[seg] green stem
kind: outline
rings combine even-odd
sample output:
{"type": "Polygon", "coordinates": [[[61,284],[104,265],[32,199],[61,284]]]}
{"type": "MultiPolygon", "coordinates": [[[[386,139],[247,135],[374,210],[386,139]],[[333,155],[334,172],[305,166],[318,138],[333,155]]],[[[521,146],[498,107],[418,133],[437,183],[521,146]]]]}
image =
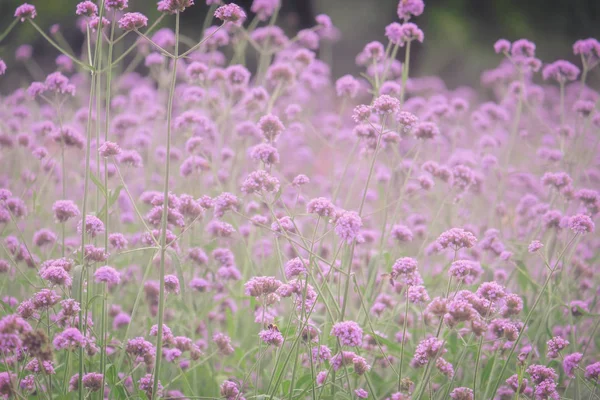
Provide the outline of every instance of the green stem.
{"type": "Polygon", "coordinates": [[[19,20],[18,18],[15,18],[13,21],[1,35],[0,33],[0,42],[2,42],[2,41],[12,30],[18,24],[19,20]]]}
{"type": "Polygon", "coordinates": [[[404,103],[406,84],[408,78],[410,62],[410,53],[411,41],[408,41],[406,47],[405,58],[405,62],[402,69],[402,78],[401,89],[400,100],[402,106],[404,103]]]}
{"type": "MultiPolygon", "coordinates": [[[[569,242],[565,248],[561,253],[555,263],[554,268],[551,269],[539,294],[538,295],[523,324],[524,327],[527,327],[533,313],[544,293],[549,284],[554,272],[566,250],[575,239],[577,237],[577,233],[569,242]]],[[[517,338],[512,347],[496,381],[494,385],[494,389],[490,398],[494,398],[499,387],[502,381],[502,379],[512,356],[521,339],[525,329],[521,329],[517,338]]]]}
{"type": "MultiPolygon", "coordinates": [[[[74,62],[78,65],[86,70],[93,72],[95,69],[94,67],[83,63],[75,57],[70,54],[63,49],[52,39],[31,19],[27,19],[37,31],[54,47],[60,52],[70,58],[74,62]]],[[[104,0],[101,2],[104,3],[104,0]]],[[[102,18],[102,16],[99,17],[102,18]]]]}
{"type": "Polygon", "coordinates": [[[400,391],[401,387],[402,373],[403,367],[404,351],[404,347],[406,340],[407,317],[408,315],[409,302],[408,293],[405,293],[406,298],[405,309],[403,324],[403,331],[401,345],[401,350],[399,367],[398,382],[398,391],[400,391]]]}
{"type": "Polygon", "coordinates": [[[166,159],[163,201],[163,210],[161,224],[160,270],[160,280],[158,314],[158,326],[156,352],[156,357],[153,380],[153,394],[157,394],[162,359],[163,333],[163,329],[165,298],[165,286],[164,282],[165,272],[165,259],[167,247],[166,239],[168,211],[169,182],[171,137],[172,125],[171,121],[173,112],[174,95],[177,75],[177,66],[179,58],[179,42],[180,14],[178,10],[175,16],[176,17],[175,38],[175,55],[173,59],[173,67],[169,92],[167,111],[167,130],[166,159]]]}

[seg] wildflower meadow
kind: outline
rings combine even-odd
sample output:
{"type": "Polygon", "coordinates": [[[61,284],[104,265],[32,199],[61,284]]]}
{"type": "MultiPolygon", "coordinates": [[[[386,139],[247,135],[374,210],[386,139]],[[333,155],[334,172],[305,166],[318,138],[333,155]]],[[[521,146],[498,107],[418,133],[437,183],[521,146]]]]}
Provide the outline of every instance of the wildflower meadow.
{"type": "MultiPolygon", "coordinates": [[[[600,93],[587,83],[600,71],[600,43],[594,38],[577,40],[565,60],[540,60],[534,43],[521,37],[488,44],[498,66],[483,73],[476,86],[449,89],[439,77],[418,77],[411,69],[411,53],[428,37],[417,24],[427,8],[422,0],[400,0],[395,14],[381,24],[380,41],[367,42],[355,60],[361,73],[336,77],[323,56],[343,34],[328,15],[317,15],[313,27],[290,34],[278,25],[279,0],[254,0],[250,9],[217,0],[159,0],[157,21],[129,8],[127,0],[85,0],[72,9],[74,25],[86,35],[82,49],[71,49],[57,25],[46,31],[37,24],[35,2],[18,6],[11,25],[0,27],[0,42],[27,24],[56,51],[51,73],[12,91],[3,89],[6,70],[22,67],[0,61],[0,396],[5,399],[129,399],[324,400],[343,399],[436,400],[600,399],[600,239],[594,227],[600,208],[600,93]],[[206,20],[198,21],[195,38],[180,33],[180,17],[191,7],[206,7],[206,20]]],[[[30,45],[17,48],[17,59],[35,58],[30,45]]]]}

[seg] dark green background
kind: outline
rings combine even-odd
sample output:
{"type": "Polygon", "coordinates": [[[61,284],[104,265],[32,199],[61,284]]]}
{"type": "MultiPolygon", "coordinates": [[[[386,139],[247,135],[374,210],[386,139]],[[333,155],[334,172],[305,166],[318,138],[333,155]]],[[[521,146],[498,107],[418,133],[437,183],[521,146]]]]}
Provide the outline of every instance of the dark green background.
{"type": "MultiPolygon", "coordinates": [[[[600,38],[600,0],[428,0],[426,4],[425,13],[414,21],[425,31],[425,43],[416,45],[413,72],[419,75],[439,74],[452,86],[477,83],[481,72],[496,65],[500,58],[493,53],[492,46],[496,39],[502,37],[512,40],[524,37],[536,42],[539,56],[546,63],[561,57],[576,61],[572,54],[571,46],[576,39],[591,37],[600,38]]],[[[330,15],[343,34],[342,39],[334,49],[334,74],[338,76],[346,72],[357,73],[353,58],[369,40],[384,40],[383,33],[385,25],[398,19],[395,11],[398,0],[283,0],[284,6],[279,22],[291,35],[297,28],[309,25],[314,15],[324,12],[330,15]]],[[[75,0],[30,0],[38,9],[37,22],[46,30],[54,23],[60,24],[66,37],[77,49],[84,38],[75,27],[75,0]]],[[[10,68],[13,63],[14,50],[19,44],[30,43],[34,46],[36,59],[44,71],[53,71],[56,53],[29,25],[25,24],[16,29],[0,46],[0,57],[5,59],[10,68]]],[[[193,37],[198,37],[207,7],[202,0],[196,0],[196,5],[182,15],[183,31],[193,37]]],[[[0,31],[10,23],[15,9],[23,1],[17,0],[0,0],[0,31]]],[[[130,10],[144,12],[152,19],[157,16],[155,0],[130,0],[130,10]]],[[[9,85],[14,86],[19,79],[12,79],[9,85]]],[[[11,76],[21,72],[13,70],[11,76]]],[[[165,23],[173,24],[172,18],[165,23]]],[[[6,89],[6,80],[1,87],[6,89]]]]}

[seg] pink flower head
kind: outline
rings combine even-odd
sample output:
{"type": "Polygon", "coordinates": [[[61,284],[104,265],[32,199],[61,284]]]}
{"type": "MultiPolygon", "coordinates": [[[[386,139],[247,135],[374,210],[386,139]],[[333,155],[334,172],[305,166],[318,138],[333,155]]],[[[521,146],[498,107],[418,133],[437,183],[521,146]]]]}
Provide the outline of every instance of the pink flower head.
{"type": "Polygon", "coordinates": [[[399,19],[407,21],[413,16],[418,16],[422,14],[424,10],[424,4],[423,0],[400,0],[397,7],[397,12],[399,19]]]}
{"type": "Polygon", "coordinates": [[[279,348],[283,343],[284,339],[282,335],[277,328],[272,327],[265,330],[263,330],[259,333],[259,337],[268,345],[273,345],[279,348]]]}
{"type": "Polygon", "coordinates": [[[579,214],[571,217],[568,222],[569,228],[574,232],[582,235],[588,233],[593,233],[595,230],[595,225],[589,216],[583,214],[579,214]]]}
{"type": "Polygon", "coordinates": [[[121,150],[118,144],[114,143],[115,142],[106,141],[98,148],[99,154],[103,157],[108,158],[106,157],[116,156],[120,154],[121,150]]]}
{"type": "Polygon", "coordinates": [[[510,49],[511,45],[511,44],[508,40],[504,39],[500,39],[494,43],[494,50],[497,54],[504,53],[508,53],[510,49]]]}
{"type": "Polygon", "coordinates": [[[128,7],[128,0],[106,0],[105,4],[106,8],[111,9],[118,10],[122,10],[128,7]]]}
{"type": "Polygon", "coordinates": [[[335,233],[344,241],[349,244],[354,240],[358,238],[360,230],[362,226],[362,221],[360,217],[357,212],[353,211],[343,211],[338,217],[336,221],[335,228],[335,233]]]}
{"type": "Polygon", "coordinates": [[[98,9],[97,5],[93,2],[89,0],[86,0],[81,2],[77,4],[76,9],[76,15],[90,17],[96,16],[98,13],[98,9]]]}
{"type": "Polygon", "coordinates": [[[106,283],[110,285],[116,285],[120,283],[120,273],[112,267],[108,266],[102,266],[97,269],[94,275],[96,283],[106,283]]]}
{"type": "Polygon", "coordinates": [[[138,12],[134,12],[132,13],[128,13],[124,14],[118,22],[120,28],[127,31],[136,30],[143,27],[147,26],[148,20],[146,16],[138,12]]]}
{"type": "Polygon", "coordinates": [[[528,252],[530,253],[534,253],[541,249],[544,245],[538,240],[534,240],[529,244],[528,248],[528,252]]]}
{"type": "Polygon", "coordinates": [[[55,218],[57,222],[65,222],[72,218],[80,215],[80,212],[77,206],[73,201],[69,200],[57,200],[53,205],[52,210],[53,208],[55,218]]]}
{"type": "Polygon", "coordinates": [[[358,346],[362,343],[363,334],[363,330],[356,322],[352,321],[342,321],[344,322],[339,322],[334,325],[331,332],[332,335],[337,337],[341,345],[353,347],[358,346]]]}
{"type": "Polygon", "coordinates": [[[545,80],[553,79],[559,83],[563,84],[568,81],[572,81],[576,80],[578,76],[580,71],[578,67],[567,61],[563,60],[558,60],[553,63],[546,65],[542,71],[542,75],[545,80]]]}
{"type": "Polygon", "coordinates": [[[214,16],[224,22],[230,22],[238,26],[242,25],[246,19],[246,14],[242,8],[237,5],[232,3],[233,4],[224,5],[216,9],[214,16]]]}
{"type": "Polygon", "coordinates": [[[275,11],[280,5],[280,0],[253,0],[250,10],[256,14],[258,18],[262,21],[266,21],[275,11]]]}
{"type": "Polygon", "coordinates": [[[31,5],[27,3],[23,3],[23,4],[16,8],[14,16],[20,19],[23,23],[27,18],[34,19],[37,15],[35,6],[31,5]]]}
{"type": "Polygon", "coordinates": [[[194,5],[194,0],[159,0],[157,7],[158,11],[167,13],[174,14],[178,12],[183,12],[185,9],[194,5]]]}
{"type": "Polygon", "coordinates": [[[164,279],[165,283],[165,289],[167,293],[173,293],[178,294],[180,290],[180,288],[179,279],[174,275],[165,275],[164,279]]]}
{"type": "Polygon", "coordinates": [[[103,376],[102,374],[98,373],[88,373],[83,376],[82,381],[84,387],[90,391],[93,392],[100,390],[102,388],[103,376]]]}
{"type": "Polygon", "coordinates": [[[67,328],[56,336],[53,341],[53,344],[57,351],[62,349],[73,350],[80,347],[84,347],[86,343],[86,339],[77,328],[67,328]]]}

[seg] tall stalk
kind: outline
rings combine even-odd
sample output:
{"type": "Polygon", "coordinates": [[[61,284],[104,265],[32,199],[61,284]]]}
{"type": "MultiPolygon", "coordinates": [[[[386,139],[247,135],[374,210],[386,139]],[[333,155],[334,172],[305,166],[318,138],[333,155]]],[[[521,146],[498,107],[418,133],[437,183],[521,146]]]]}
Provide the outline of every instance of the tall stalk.
{"type": "MultiPolygon", "coordinates": [[[[86,224],[87,204],[89,188],[90,160],[92,133],[92,113],[94,101],[94,96],[96,88],[97,73],[96,69],[102,46],[102,30],[100,26],[97,32],[97,37],[91,74],[91,78],[89,100],[87,122],[86,131],[87,135],[86,142],[85,168],[84,177],[84,195],[82,207],[82,220],[80,258],[81,271],[79,293],[79,299],[83,304],[83,294],[85,263],[86,224]]],[[[83,384],[82,380],[84,371],[84,354],[83,347],[79,347],[79,366],[78,389],[78,396],[79,400],[84,400],[83,384]]],[[[84,328],[84,309],[87,309],[87,302],[84,308],[82,304],[79,314],[79,328],[83,335],[87,335],[84,328]]],[[[99,9],[99,20],[102,21],[104,10],[104,0],[102,0],[99,9]]]]}
{"type": "Polygon", "coordinates": [[[177,75],[177,67],[179,56],[179,42],[180,14],[177,10],[176,15],[175,40],[175,47],[173,61],[173,68],[169,90],[167,112],[167,128],[166,161],[164,187],[163,210],[161,224],[160,251],[160,278],[158,316],[158,328],[157,335],[156,356],[153,380],[153,388],[152,393],[155,397],[158,389],[159,378],[162,358],[163,332],[165,293],[164,281],[165,273],[165,260],[167,247],[166,236],[167,228],[168,206],[169,183],[170,163],[171,133],[171,123],[173,107],[174,94],[177,75]]]}
{"type": "MultiPolygon", "coordinates": [[[[109,67],[106,71],[105,106],[104,142],[108,140],[108,134],[110,123],[110,108],[111,94],[112,68],[114,40],[115,24],[116,13],[114,11],[111,26],[110,38],[108,42],[108,51],[107,64],[109,67]]],[[[104,284],[102,295],[102,335],[101,342],[102,346],[101,353],[101,362],[102,386],[104,388],[106,364],[106,338],[107,328],[106,324],[107,318],[107,288],[104,284]]],[[[104,158],[103,162],[104,172],[104,200],[105,204],[104,209],[104,222],[105,226],[104,239],[104,247],[108,250],[109,222],[109,199],[108,176],[108,159],[104,158]]],[[[99,113],[97,113],[97,118],[99,118],[99,113]]]]}

